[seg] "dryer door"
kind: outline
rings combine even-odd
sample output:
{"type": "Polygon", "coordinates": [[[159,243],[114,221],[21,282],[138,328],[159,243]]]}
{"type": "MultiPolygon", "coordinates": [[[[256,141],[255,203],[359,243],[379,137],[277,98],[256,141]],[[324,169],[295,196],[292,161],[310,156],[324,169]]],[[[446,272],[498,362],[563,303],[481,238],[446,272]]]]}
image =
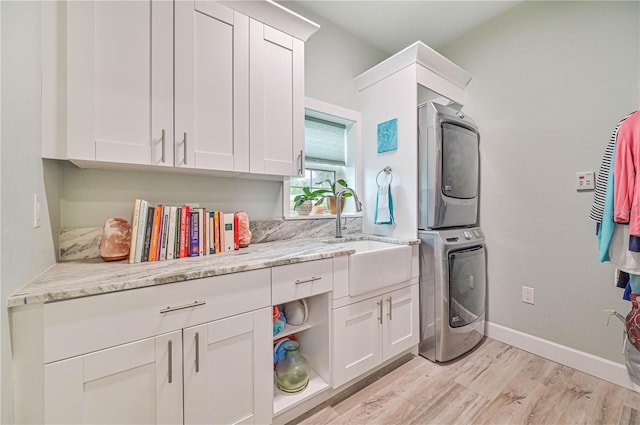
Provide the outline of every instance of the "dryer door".
{"type": "Polygon", "coordinates": [[[449,264],[449,325],[454,328],[463,326],[473,322],[483,315],[485,308],[486,279],[485,251],[483,246],[476,246],[462,250],[450,252],[448,256],[449,264]]]}
{"type": "Polygon", "coordinates": [[[478,192],[479,168],[478,133],[469,130],[460,126],[447,123],[442,123],[442,194],[448,197],[463,199],[471,199],[476,197],[478,192]]]}

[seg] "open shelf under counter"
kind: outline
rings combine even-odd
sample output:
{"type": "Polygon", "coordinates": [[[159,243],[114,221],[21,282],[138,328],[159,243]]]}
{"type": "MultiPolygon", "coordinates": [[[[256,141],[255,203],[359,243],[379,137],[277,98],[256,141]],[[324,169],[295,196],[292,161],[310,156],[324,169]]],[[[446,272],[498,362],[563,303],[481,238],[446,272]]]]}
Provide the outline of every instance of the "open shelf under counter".
{"type": "Polygon", "coordinates": [[[297,326],[286,323],[284,330],[274,335],[273,338],[274,341],[281,338],[309,329],[314,325],[308,322],[307,323],[297,326]]]}
{"type": "Polygon", "coordinates": [[[329,384],[312,370],[310,370],[309,382],[306,388],[302,391],[291,394],[280,391],[274,383],[274,401],[273,412],[274,416],[284,412],[295,405],[316,395],[329,388],[329,384]]]}

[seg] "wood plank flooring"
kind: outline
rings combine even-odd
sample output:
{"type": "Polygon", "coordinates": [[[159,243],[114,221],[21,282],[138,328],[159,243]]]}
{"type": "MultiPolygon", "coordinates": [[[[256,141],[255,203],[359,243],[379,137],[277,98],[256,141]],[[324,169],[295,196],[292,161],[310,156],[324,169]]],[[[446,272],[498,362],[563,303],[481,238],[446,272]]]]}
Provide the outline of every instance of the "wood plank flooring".
{"type": "Polygon", "coordinates": [[[551,424],[555,425],[592,424],[640,425],[640,394],[494,340],[486,338],[475,350],[460,359],[444,364],[435,364],[419,356],[407,356],[374,376],[367,378],[359,388],[337,396],[289,424],[311,425],[410,424],[527,424],[551,424]]]}

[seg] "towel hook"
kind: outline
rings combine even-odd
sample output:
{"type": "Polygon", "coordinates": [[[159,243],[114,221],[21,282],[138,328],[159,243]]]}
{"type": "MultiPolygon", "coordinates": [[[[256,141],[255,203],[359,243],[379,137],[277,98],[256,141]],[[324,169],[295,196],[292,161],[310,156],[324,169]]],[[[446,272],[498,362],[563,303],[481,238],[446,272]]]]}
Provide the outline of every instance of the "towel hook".
{"type": "Polygon", "coordinates": [[[382,182],[388,185],[392,183],[393,179],[392,170],[391,166],[386,166],[376,174],[376,182],[379,187],[381,184],[379,180],[381,174],[383,174],[383,177],[388,177],[388,182],[382,182]]]}

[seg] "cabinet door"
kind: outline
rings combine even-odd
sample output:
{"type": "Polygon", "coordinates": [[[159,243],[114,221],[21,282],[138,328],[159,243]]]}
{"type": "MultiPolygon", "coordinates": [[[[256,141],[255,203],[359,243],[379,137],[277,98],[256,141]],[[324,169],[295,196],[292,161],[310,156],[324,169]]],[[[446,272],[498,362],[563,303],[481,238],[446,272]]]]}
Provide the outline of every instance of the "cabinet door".
{"type": "Polygon", "coordinates": [[[382,362],[382,330],[383,312],[381,297],[377,297],[356,303],[334,310],[333,315],[334,355],[334,387],[338,386],[376,366],[382,362]]]}
{"type": "Polygon", "coordinates": [[[271,423],[272,414],[273,390],[272,372],[273,366],[271,315],[271,308],[266,308],[253,312],[247,313],[189,328],[184,330],[184,384],[185,424],[204,424],[271,423]]]}
{"type": "Polygon", "coordinates": [[[181,332],[179,331],[52,363],[45,365],[45,388],[44,392],[45,422],[49,424],[60,423],[93,424],[112,423],[131,424],[182,423],[182,365],[181,332]]]}
{"type": "Polygon", "coordinates": [[[67,155],[68,159],[105,161],[109,162],[173,166],[171,143],[173,136],[173,7],[170,1],[73,1],[67,2],[67,155]]]}
{"type": "Polygon", "coordinates": [[[418,285],[412,285],[409,287],[397,290],[383,295],[384,311],[385,315],[383,337],[383,360],[386,360],[419,343],[419,312],[418,285]]]}
{"type": "Polygon", "coordinates": [[[211,0],[203,0],[195,2],[176,2],[176,65],[176,124],[175,165],[179,167],[245,172],[249,172],[249,130],[248,125],[249,103],[249,18],[211,0]]]}
{"type": "Polygon", "coordinates": [[[250,21],[250,172],[277,175],[302,175],[304,158],[304,43],[286,34],[254,20],[250,21]]]}

